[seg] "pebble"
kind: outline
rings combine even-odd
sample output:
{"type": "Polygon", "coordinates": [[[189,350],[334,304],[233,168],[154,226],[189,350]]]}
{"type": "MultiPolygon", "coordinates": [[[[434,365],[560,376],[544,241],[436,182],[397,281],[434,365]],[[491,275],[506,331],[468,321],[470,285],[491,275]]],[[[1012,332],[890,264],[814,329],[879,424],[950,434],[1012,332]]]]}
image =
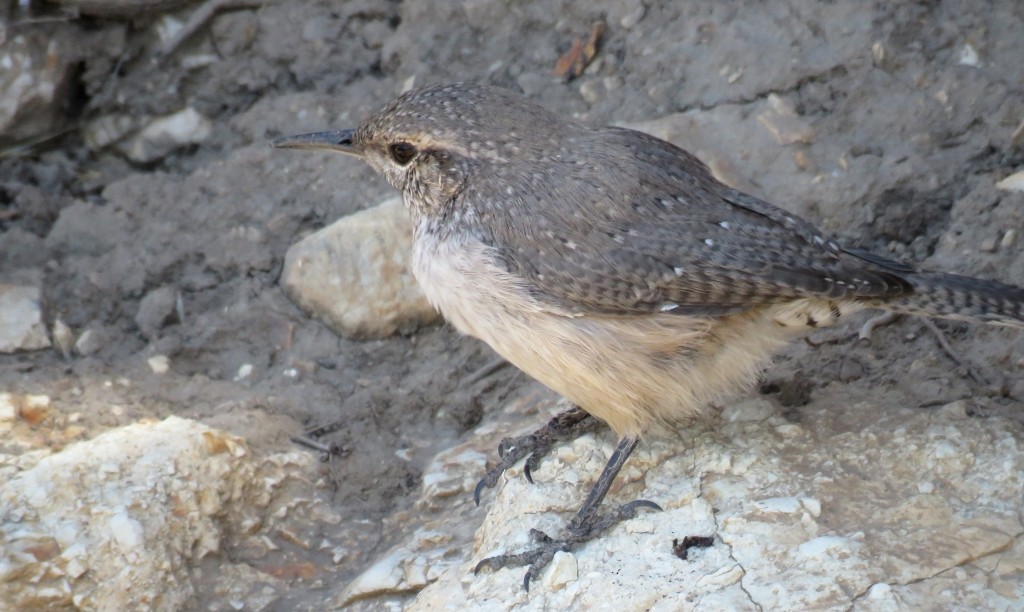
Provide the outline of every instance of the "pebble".
{"type": "Polygon", "coordinates": [[[995,188],[1006,191],[1024,191],[1024,171],[1018,171],[1008,176],[996,183],[995,188]]]}
{"type": "Polygon", "coordinates": [[[189,107],[175,113],[152,119],[137,135],[118,145],[119,149],[130,159],[138,163],[150,163],[159,160],[180,147],[205,141],[212,132],[212,122],[192,108],[189,107]]]}
{"type": "Polygon", "coordinates": [[[136,324],[145,336],[152,337],[168,324],[177,320],[177,305],[178,299],[176,290],[171,287],[164,286],[148,292],[141,300],[135,319],[136,324]]]}
{"type": "Polygon", "coordinates": [[[966,43],[961,50],[958,64],[973,67],[978,67],[980,64],[979,55],[976,49],[970,43],[966,43]]]}
{"type": "Polygon", "coordinates": [[[73,71],[67,69],[74,56],[65,50],[67,39],[62,36],[54,36],[49,41],[42,27],[33,33],[27,25],[21,29],[27,34],[18,34],[0,43],[0,105],[0,143],[17,142],[56,132],[63,123],[65,113],[61,112],[60,106],[67,102],[67,93],[70,88],[65,85],[73,71]]]}
{"type": "Polygon", "coordinates": [[[1013,246],[1016,240],[1017,236],[1017,230],[1013,229],[1008,229],[1004,234],[1002,238],[1000,243],[1002,248],[1008,248],[1013,246]]]}
{"type": "Polygon", "coordinates": [[[59,318],[55,318],[51,334],[54,342],[64,358],[67,359],[73,350],[75,341],[74,334],[70,327],[59,318]]]}
{"type": "Polygon", "coordinates": [[[0,353],[11,353],[19,351],[36,350],[51,346],[41,308],[41,292],[40,287],[4,284],[0,284],[0,353]]]}
{"type": "Polygon", "coordinates": [[[85,329],[80,335],[75,343],[74,348],[77,353],[82,356],[89,356],[99,351],[104,345],[102,334],[92,329],[85,329]]]}
{"type": "Polygon", "coordinates": [[[646,8],[643,4],[639,4],[636,8],[625,15],[620,20],[620,25],[624,30],[629,30],[635,27],[643,18],[646,12],[646,8]]]}
{"type": "Polygon", "coordinates": [[[804,119],[797,114],[793,105],[790,101],[775,94],[770,94],[767,99],[768,109],[758,115],[758,121],[770,131],[780,145],[801,144],[812,144],[815,140],[815,131],[804,119]]]}
{"type": "Polygon", "coordinates": [[[409,330],[438,321],[439,314],[429,303],[409,269],[409,262],[412,245],[412,226],[400,198],[393,198],[377,206],[348,216],[296,243],[287,252],[280,282],[287,296],[309,314],[342,336],[361,339],[383,338],[401,330],[409,330]]]}
{"type": "Polygon", "coordinates": [[[154,374],[161,375],[166,374],[169,370],[169,366],[170,364],[168,356],[164,355],[154,355],[147,360],[147,363],[154,374]]]}
{"type": "Polygon", "coordinates": [[[559,551],[554,556],[548,567],[544,571],[542,577],[543,586],[551,590],[557,590],[578,579],[578,565],[576,557],[571,553],[559,551]]]}

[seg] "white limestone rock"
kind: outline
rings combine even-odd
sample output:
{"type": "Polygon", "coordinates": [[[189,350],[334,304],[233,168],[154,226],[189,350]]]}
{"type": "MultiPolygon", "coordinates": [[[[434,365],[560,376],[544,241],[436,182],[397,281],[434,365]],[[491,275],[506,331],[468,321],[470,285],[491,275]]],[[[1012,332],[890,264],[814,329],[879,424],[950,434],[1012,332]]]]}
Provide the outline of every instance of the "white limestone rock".
{"type": "Polygon", "coordinates": [[[0,284],[0,353],[12,353],[17,351],[36,350],[51,346],[41,307],[41,293],[39,287],[19,285],[0,284]]]}
{"type": "MultiPolygon", "coordinates": [[[[190,609],[194,607],[198,564],[207,556],[218,554],[224,541],[258,541],[258,526],[265,524],[276,489],[293,473],[304,472],[314,460],[306,454],[281,454],[256,462],[241,439],[190,420],[170,417],[162,421],[136,424],[106,432],[91,440],[75,443],[56,453],[15,456],[0,454],[0,472],[6,475],[0,486],[0,610],[20,610],[71,607],[100,610],[157,609],[190,609]]],[[[243,593],[240,600],[251,606],[250,597],[265,598],[271,577],[262,574],[249,581],[261,585],[249,596],[243,593]]]]}
{"type": "Polygon", "coordinates": [[[409,261],[412,244],[411,224],[400,198],[393,198],[377,206],[346,217],[296,243],[287,251],[281,283],[286,293],[295,303],[342,336],[365,339],[386,337],[400,330],[409,330],[438,321],[439,316],[423,294],[411,273],[409,261]]]}
{"type": "MultiPolygon", "coordinates": [[[[470,548],[448,542],[462,556],[421,592],[405,610],[480,609],[484,610],[539,609],[911,609],[930,606],[946,609],[1005,609],[1024,597],[1024,531],[1019,512],[1024,489],[1024,433],[1019,425],[1000,419],[950,419],[944,413],[847,401],[847,410],[807,407],[797,425],[775,414],[759,420],[715,419],[681,428],[679,437],[652,435],[629,460],[605,503],[613,506],[637,499],[655,500],[665,512],[645,512],[572,551],[578,577],[550,568],[527,594],[522,588],[523,567],[471,575],[478,560],[496,554],[520,552],[532,545],[526,533],[534,527],[554,536],[573,514],[614,447],[610,436],[586,436],[555,450],[534,474],[535,486],[526,482],[518,465],[509,472],[470,548]],[[689,535],[715,536],[713,547],[690,549],[687,561],[673,555],[673,542],[689,535]],[[575,486],[565,477],[572,473],[580,480],[575,486]]],[[[841,404],[840,398],[823,398],[822,406],[841,404]]]]}

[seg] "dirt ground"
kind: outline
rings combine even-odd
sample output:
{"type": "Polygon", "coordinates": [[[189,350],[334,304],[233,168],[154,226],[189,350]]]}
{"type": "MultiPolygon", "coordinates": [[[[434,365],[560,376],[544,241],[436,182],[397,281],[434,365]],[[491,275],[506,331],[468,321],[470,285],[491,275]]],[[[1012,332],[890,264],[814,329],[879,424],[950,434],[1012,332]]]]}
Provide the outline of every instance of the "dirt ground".
{"type": "MultiPolygon", "coordinates": [[[[343,585],[394,540],[381,521],[409,507],[426,461],[536,385],[508,367],[466,386],[462,383],[495,358],[489,348],[442,325],[379,341],[341,339],[291,305],[278,285],[284,252],[298,239],[351,212],[375,205],[392,191],[364,165],[341,158],[274,151],[266,143],[275,136],[353,125],[412,83],[475,79],[517,89],[557,112],[594,123],[635,122],[677,113],[734,112],[739,121],[761,112],[770,93],[787,100],[815,133],[811,141],[752,148],[744,132],[727,133],[709,144],[752,189],[853,244],[937,268],[1024,284],[1024,240],[1005,237],[1024,230],[1024,197],[992,186],[1024,164],[1024,147],[1014,132],[1024,121],[1024,7],[1014,0],[980,4],[966,0],[882,3],[640,2],[608,0],[592,3],[471,1],[452,3],[266,1],[260,6],[221,12],[168,57],[158,55],[168,14],[184,21],[196,4],[91,17],[87,3],[8,5],[5,40],[20,33],[39,46],[55,40],[74,61],[71,87],[45,131],[3,142],[0,152],[0,282],[36,283],[42,288],[47,321],[61,320],[77,335],[89,329],[98,343],[88,355],[50,350],[0,355],[0,391],[49,394],[62,414],[80,413],[80,439],[145,418],[191,417],[244,437],[256,453],[289,447],[289,437],[316,426],[339,424],[324,440],[344,447],[332,502],[349,525],[368,520],[378,529],[359,528],[359,551],[337,562],[321,551],[295,552],[321,568],[323,581],[343,585]],[[102,118],[158,117],[190,107],[213,122],[209,136],[146,162],[132,161],[114,146],[90,146],[85,135],[102,118]],[[597,54],[584,75],[570,82],[550,75],[556,60],[600,18],[608,24],[597,54]],[[180,297],[180,309],[153,322],[145,298],[165,287],[180,297]],[[155,354],[169,357],[170,372],[157,375],[146,361],[155,354]]],[[[894,394],[923,409],[966,397],[980,416],[999,414],[1024,422],[1024,333],[940,322],[959,364],[917,319],[901,319],[859,342],[852,327],[822,331],[784,353],[761,386],[796,418],[818,389],[834,384],[894,394]]],[[[297,576],[274,609],[316,608],[323,594],[297,576]]],[[[212,586],[196,605],[209,608],[216,599],[212,586]]]]}

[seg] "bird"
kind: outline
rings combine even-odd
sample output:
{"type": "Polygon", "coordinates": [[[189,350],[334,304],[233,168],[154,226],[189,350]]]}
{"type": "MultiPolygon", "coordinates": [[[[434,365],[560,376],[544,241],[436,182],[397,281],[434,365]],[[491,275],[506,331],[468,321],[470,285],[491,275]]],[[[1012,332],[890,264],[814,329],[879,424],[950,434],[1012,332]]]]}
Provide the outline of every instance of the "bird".
{"type": "Polygon", "coordinates": [[[412,271],[427,298],[455,328],[490,345],[499,355],[574,404],[534,433],[502,441],[499,462],[477,485],[475,499],[515,462],[526,456],[526,479],[555,442],[604,422],[619,436],[615,449],[579,510],[557,538],[534,532],[540,542],[531,550],[481,560],[476,569],[529,565],[522,584],[526,589],[558,550],[567,550],[644,509],[661,510],[653,501],[636,500],[607,513],[599,509],[616,475],[644,435],[656,425],[672,425],[709,414],[709,408],[752,387],[775,353],[792,340],[866,309],[1024,328],[1024,289],[998,282],[926,270],[841,243],[790,211],[721,183],[696,156],[666,141],[623,127],[592,126],[558,115],[508,89],[469,82],[432,84],[405,92],[353,128],[282,137],[271,142],[277,148],[328,150],[358,157],[400,191],[413,224],[412,271]]]}

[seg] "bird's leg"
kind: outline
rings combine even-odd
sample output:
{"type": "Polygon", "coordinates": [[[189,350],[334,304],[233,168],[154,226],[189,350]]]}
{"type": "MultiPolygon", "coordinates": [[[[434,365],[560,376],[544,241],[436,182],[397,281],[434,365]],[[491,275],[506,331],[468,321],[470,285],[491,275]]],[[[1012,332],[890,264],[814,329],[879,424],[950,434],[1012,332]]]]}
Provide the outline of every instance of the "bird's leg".
{"type": "Polygon", "coordinates": [[[490,488],[494,486],[503,472],[524,457],[529,456],[524,467],[524,474],[529,482],[533,484],[532,473],[538,466],[541,459],[549,453],[554,444],[562,440],[573,439],[583,434],[596,430],[601,426],[601,422],[579,407],[574,406],[550,419],[545,425],[531,434],[513,438],[506,438],[501,441],[498,448],[500,459],[499,463],[487,473],[478,483],[474,492],[474,500],[478,506],[483,488],[490,488]]]}
{"type": "Polygon", "coordinates": [[[557,551],[568,551],[576,544],[592,539],[619,522],[633,518],[641,507],[661,511],[661,506],[646,500],[638,500],[625,504],[608,514],[600,515],[597,510],[623,465],[638,443],[638,437],[622,437],[601,474],[577,513],[569,523],[559,538],[555,539],[536,529],[532,529],[530,533],[540,544],[537,548],[523,553],[500,555],[484,559],[477,564],[474,573],[483,568],[499,569],[503,567],[529,565],[523,583],[524,589],[529,590],[529,584],[550,562],[557,551]]]}

